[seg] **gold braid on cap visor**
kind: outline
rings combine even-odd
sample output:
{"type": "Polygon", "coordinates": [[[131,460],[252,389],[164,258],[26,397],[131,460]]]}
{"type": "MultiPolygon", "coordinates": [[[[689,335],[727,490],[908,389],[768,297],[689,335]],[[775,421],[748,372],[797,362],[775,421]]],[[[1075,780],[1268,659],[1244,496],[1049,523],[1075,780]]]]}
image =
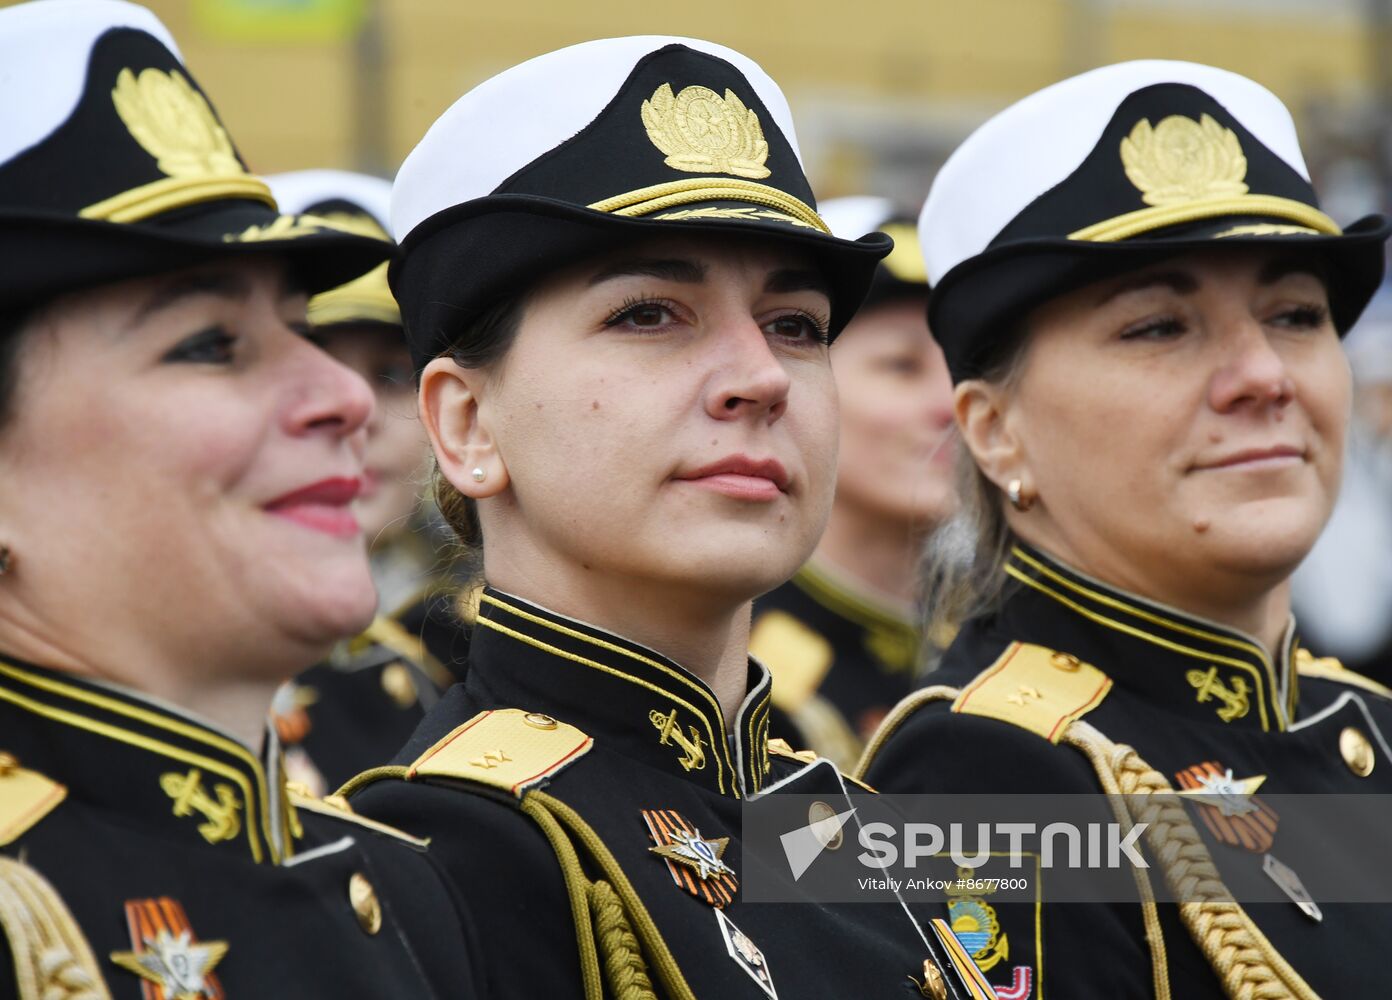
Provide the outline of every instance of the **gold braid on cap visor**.
{"type": "Polygon", "coordinates": [[[1296,224],[1312,234],[1342,235],[1342,230],[1334,220],[1317,209],[1305,203],[1272,195],[1245,194],[1186,201],[1178,204],[1160,205],[1122,214],[1070,233],[1068,239],[1095,242],[1111,242],[1122,241],[1155,230],[1185,223],[1227,216],[1254,216],[1284,220],[1296,224]]]}
{"type": "Polygon", "coordinates": [[[813,229],[831,236],[831,230],[813,208],[783,191],[767,185],[724,177],[712,179],[693,178],[645,187],[586,206],[592,210],[628,217],[642,217],[697,202],[722,201],[746,202],[764,209],[696,209],[656,215],[658,219],[717,219],[746,220],[769,219],[813,229]]]}
{"type": "Polygon", "coordinates": [[[121,223],[137,222],[175,209],[216,200],[233,199],[256,200],[276,209],[276,203],[268,186],[258,178],[248,174],[235,175],[188,177],[170,177],[133,188],[82,209],[79,214],[82,218],[121,223]]]}

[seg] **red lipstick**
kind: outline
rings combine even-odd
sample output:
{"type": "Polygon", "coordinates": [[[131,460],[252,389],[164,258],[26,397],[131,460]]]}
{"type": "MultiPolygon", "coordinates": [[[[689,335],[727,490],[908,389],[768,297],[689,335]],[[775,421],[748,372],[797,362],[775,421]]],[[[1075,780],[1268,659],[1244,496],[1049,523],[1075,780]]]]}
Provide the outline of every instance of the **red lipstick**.
{"type": "Polygon", "coordinates": [[[355,477],[331,477],[290,492],[266,504],[264,509],[270,513],[315,530],[338,537],[349,537],[359,535],[361,529],[350,505],[360,494],[362,486],[361,480],[355,477]]]}

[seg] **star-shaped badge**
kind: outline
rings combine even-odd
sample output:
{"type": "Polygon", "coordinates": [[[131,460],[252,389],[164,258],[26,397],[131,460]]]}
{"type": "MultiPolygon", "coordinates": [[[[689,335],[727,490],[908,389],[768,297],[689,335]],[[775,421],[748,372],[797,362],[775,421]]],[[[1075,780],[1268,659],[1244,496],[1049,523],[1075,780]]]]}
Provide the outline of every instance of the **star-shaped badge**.
{"type": "Polygon", "coordinates": [[[229,945],[223,941],[195,942],[187,928],[176,935],[162,929],[153,937],[144,937],[142,950],[110,953],[113,962],[160,987],[166,1000],[201,1000],[221,994],[208,980],[208,975],[227,952],[229,945]]]}
{"type": "Polygon", "coordinates": [[[729,842],[729,837],[706,839],[701,836],[698,829],[691,832],[677,830],[672,833],[672,843],[650,847],[650,851],[694,870],[699,878],[703,881],[713,876],[734,874],[733,870],[721,860],[729,842]]]}

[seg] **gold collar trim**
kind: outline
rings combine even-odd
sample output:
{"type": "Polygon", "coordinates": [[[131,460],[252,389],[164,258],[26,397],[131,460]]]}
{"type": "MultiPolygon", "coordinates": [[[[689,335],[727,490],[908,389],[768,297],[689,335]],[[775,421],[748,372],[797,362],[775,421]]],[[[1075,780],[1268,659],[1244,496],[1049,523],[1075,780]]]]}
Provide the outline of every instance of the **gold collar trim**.
{"type": "MultiPolygon", "coordinates": [[[[1210,628],[1200,619],[1180,620],[1180,612],[1160,613],[1167,610],[1089,578],[1090,587],[1050,565],[1048,558],[1017,545],[1012,548],[1004,570],[1011,578],[1049,597],[1096,624],[1133,637],[1182,656],[1237,669],[1250,679],[1262,731],[1286,730],[1297,687],[1292,682],[1286,685],[1288,705],[1280,705],[1281,687],[1271,657],[1258,642],[1214,625],[1210,628]],[[1216,648],[1199,648],[1189,643],[1189,639],[1211,644],[1216,648]],[[1246,657],[1220,652],[1223,647],[1246,657]]],[[[1285,649],[1294,641],[1294,629],[1287,629],[1285,649]]],[[[1282,656],[1282,668],[1289,673],[1289,656],[1282,656]]],[[[1070,575],[1082,577],[1076,570],[1068,569],[1070,575]]]]}
{"type": "Polygon", "coordinates": [[[244,832],[252,858],[259,863],[268,858],[273,863],[282,862],[291,842],[289,809],[272,810],[270,782],[261,761],[245,746],[233,739],[174,716],[162,710],[103,694],[0,661],[0,688],[0,700],[32,714],[163,756],[234,783],[245,804],[244,832]],[[120,720],[124,718],[202,745],[222,757],[196,752],[87,714],[78,709],[105,711],[120,720]],[[72,707],[51,704],[23,692],[23,688],[68,700],[72,707]],[[277,812],[286,827],[278,837],[273,831],[273,817],[277,812]]]}
{"type": "Polygon", "coordinates": [[[657,216],[662,219],[689,219],[708,218],[751,219],[768,218],[809,228],[831,236],[830,228],[812,207],[778,188],[749,181],[720,177],[716,178],[691,178],[654,185],[628,192],[588,205],[591,210],[628,217],[646,216],[691,203],[709,201],[736,201],[745,202],[773,211],[772,215],[744,209],[699,209],[657,216]]]}
{"type": "Polygon", "coordinates": [[[1326,235],[1342,236],[1342,230],[1335,221],[1314,207],[1294,200],[1270,195],[1247,194],[1241,195],[1191,200],[1177,204],[1156,206],[1122,214],[1070,233],[1068,239],[1093,242],[1113,242],[1125,240],[1158,229],[1180,224],[1225,216],[1259,216],[1283,219],[1326,235]]]}
{"type": "Polygon", "coordinates": [[[771,700],[771,685],[766,683],[753,689],[738,713],[739,736],[742,757],[750,766],[742,770],[732,756],[730,741],[719,702],[708,686],[674,663],[663,661],[658,653],[647,655],[527,610],[498,592],[485,590],[480,596],[481,611],[492,608],[495,613],[480,613],[477,624],[549,654],[653,692],[697,718],[716,768],[716,784],[720,793],[740,798],[742,784],[746,792],[757,792],[765,781],[766,746],[771,700]],[[566,639],[580,643],[587,656],[556,644],[566,639]],[[546,630],[538,634],[532,625],[546,630]],[[556,641],[548,641],[548,631],[556,641]]]}

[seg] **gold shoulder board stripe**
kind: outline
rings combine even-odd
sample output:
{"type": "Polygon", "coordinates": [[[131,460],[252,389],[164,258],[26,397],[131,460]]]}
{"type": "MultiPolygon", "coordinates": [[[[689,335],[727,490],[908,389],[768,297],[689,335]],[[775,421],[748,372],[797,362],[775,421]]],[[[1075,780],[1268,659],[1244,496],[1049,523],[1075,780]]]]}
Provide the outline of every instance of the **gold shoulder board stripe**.
{"type": "Polygon", "coordinates": [[[66,798],[68,788],[37,772],[25,769],[13,764],[7,766],[8,755],[0,753],[0,847],[12,843],[34,826],[66,798]]]}
{"type": "Polygon", "coordinates": [[[90,944],[56,890],[33,868],[0,855],[0,933],[8,940],[20,1000],[48,1000],[55,997],[80,997],[86,1000],[111,1000],[90,944]]]}
{"type": "Polygon", "coordinates": [[[447,735],[418,758],[407,770],[407,780],[429,777],[445,777],[488,785],[505,791],[519,798],[529,789],[540,785],[590,750],[594,740],[574,727],[546,716],[515,709],[503,709],[482,712],[447,735]]]}
{"type": "Polygon", "coordinates": [[[1112,681],[1101,671],[1071,655],[1032,644],[1013,642],[995,663],[980,674],[961,692],[952,705],[952,712],[987,717],[1010,723],[1056,743],[1069,723],[1083,716],[1100,704],[1112,686],[1112,681]]]}
{"type": "Polygon", "coordinates": [[[1296,668],[1299,676],[1331,680],[1367,690],[1392,699],[1392,689],[1373,679],[1346,668],[1336,657],[1314,657],[1308,650],[1301,648],[1296,651],[1296,668]]]}

